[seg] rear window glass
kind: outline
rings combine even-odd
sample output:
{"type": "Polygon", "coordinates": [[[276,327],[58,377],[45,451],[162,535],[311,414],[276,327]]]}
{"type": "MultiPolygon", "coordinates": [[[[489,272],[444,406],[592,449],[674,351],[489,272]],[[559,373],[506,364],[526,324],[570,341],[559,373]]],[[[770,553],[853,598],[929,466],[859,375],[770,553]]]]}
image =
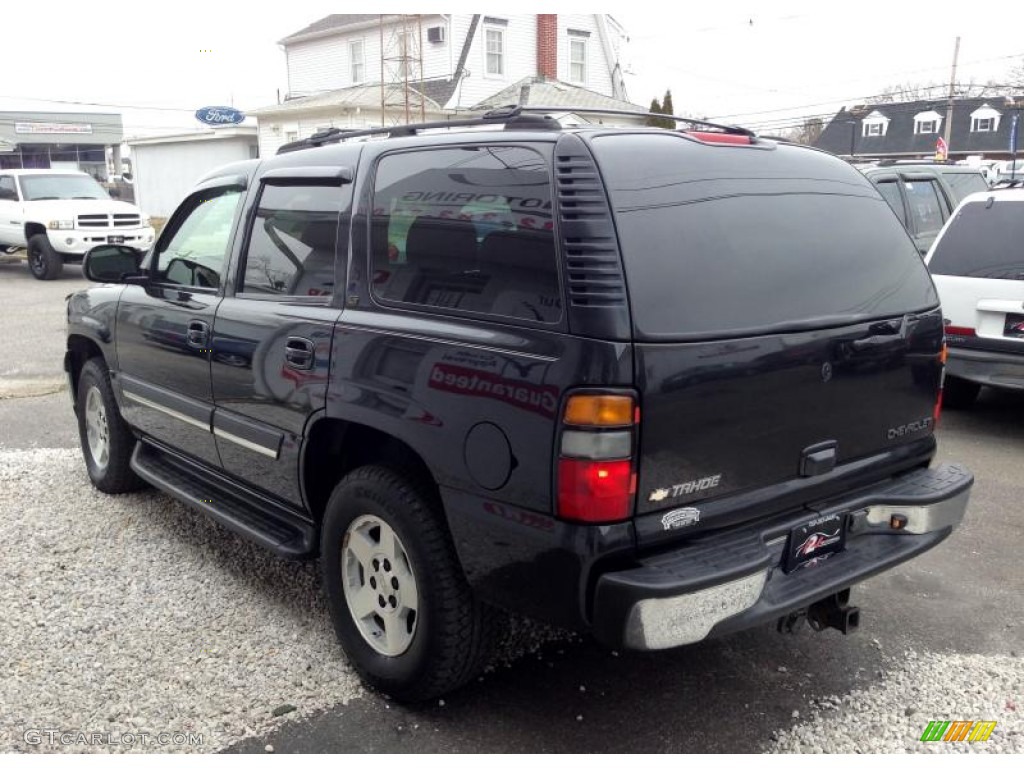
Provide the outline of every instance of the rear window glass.
{"type": "Polygon", "coordinates": [[[436,149],[385,155],[378,164],[375,183],[371,237],[374,271],[373,294],[382,300],[552,323],[560,320],[562,311],[552,220],[551,180],[547,160],[538,152],[527,147],[489,145],[436,149]]]}
{"type": "Polygon", "coordinates": [[[841,162],[814,153],[781,146],[773,150],[698,147],[676,136],[603,137],[594,140],[612,201],[624,257],[636,333],[649,338],[675,338],[733,336],[854,322],[869,318],[898,315],[936,306],[937,298],[928,274],[908,235],[887,204],[861,175],[841,162]]]}
{"type": "Polygon", "coordinates": [[[965,173],[959,172],[957,173],[944,173],[943,177],[953,192],[956,198],[956,202],[961,201],[970,194],[986,191],[990,188],[981,173],[977,172],[965,173]]]}
{"type": "Polygon", "coordinates": [[[936,244],[929,265],[933,274],[1001,279],[1024,279],[1024,202],[1004,200],[990,203],[986,201],[969,203],[960,210],[936,244]]]}

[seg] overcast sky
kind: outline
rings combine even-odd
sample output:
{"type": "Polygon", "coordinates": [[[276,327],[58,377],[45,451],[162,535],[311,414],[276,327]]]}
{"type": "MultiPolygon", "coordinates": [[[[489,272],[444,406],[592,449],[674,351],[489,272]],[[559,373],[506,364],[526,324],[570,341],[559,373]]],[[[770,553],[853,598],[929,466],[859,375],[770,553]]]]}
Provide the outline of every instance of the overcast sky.
{"type": "MultiPolygon", "coordinates": [[[[832,113],[841,105],[852,105],[897,82],[947,83],[956,35],[962,36],[958,82],[1004,81],[1011,67],[1024,61],[1024,0],[952,4],[937,0],[843,0],[773,0],[694,3],[664,1],[658,4],[620,3],[604,8],[568,3],[533,8],[516,3],[516,11],[611,12],[630,33],[627,87],[631,100],[645,107],[671,87],[676,111],[759,126],[767,133],[807,115],[832,113]],[[668,13],[658,6],[680,8],[668,13]]],[[[255,4],[190,0],[57,2],[53,0],[4,1],[0,9],[4,63],[0,80],[0,109],[122,111],[128,135],[199,127],[192,115],[199,106],[226,104],[249,110],[273,102],[287,87],[284,55],[275,41],[330,13],[347,10],[342,3],[319,0],[255,4]],[[99,104],[66,105],[59,101],[99,104]]],[[[449,6],[444,11],[507,13],[508,7],[449,6]]],[[[431,10],[429,6],[388,4],[390,12],[431,10]]]]}

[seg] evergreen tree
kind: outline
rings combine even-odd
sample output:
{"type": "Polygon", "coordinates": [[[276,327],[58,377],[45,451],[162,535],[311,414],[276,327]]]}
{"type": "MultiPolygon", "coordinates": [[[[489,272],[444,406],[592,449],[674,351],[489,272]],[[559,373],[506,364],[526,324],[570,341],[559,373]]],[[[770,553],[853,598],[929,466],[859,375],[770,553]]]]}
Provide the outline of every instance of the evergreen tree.
{"type": "MultiPolygon", "coordinates": [[[[649,109],[649,113],[662,114],[662,108],[657,99],[653,98],[649,109]]],[[[663,119],[651,116],[646,119],[645,124],[649,126],[656,127],[662,126],[662,120],[663,119]]]]}
{"type": "MultiPolygon", "coordinates": [[[[670,90],[667,90],[664,97],[661,110],[664,114],[669,115],[675,114],[672,99],[672,95],[670,90]]],[[[666,127],[674,127],[675,125],[674,121],[666,120],[666,127]]]]}

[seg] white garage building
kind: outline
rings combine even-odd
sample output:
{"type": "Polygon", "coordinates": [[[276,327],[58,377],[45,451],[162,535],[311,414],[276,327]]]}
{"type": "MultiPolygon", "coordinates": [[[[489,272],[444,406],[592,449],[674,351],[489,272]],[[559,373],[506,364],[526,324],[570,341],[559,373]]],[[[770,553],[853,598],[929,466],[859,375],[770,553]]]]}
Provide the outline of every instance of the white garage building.
{"type": "Polygon", "coordinates": [[[128,140],[131,153],[135,190],[135,202],[147,215],[168,218],[200,176],[224,164],[258,157],[256,126],[241,125],[179,134],[140,138],[128,140]]]}

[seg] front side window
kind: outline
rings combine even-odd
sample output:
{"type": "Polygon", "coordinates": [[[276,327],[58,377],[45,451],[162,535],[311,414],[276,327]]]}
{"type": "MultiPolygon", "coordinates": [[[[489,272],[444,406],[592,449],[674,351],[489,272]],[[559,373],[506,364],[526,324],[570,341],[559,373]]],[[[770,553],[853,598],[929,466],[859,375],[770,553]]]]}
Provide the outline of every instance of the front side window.
{"type": "Polygon", "coordinates": [[[217,191],[201,193],[190,198],[179,211],[184,217],[172,222],[174,229],[170,236],[162,238],[156,255],[155,278],[157,282],[204,288],[218,288],[229,248],[234,220],[243,194],[239,189],[223,189],[217,191]]]}
{"type": "Polygon", "coordinates": [[[0,200],[17,201],[18,197],[16,188],[14,178],[10,176],[0,176],[0,200]]]}
{"type": "Polygon", "coordinates": [[[551,184],[547,161],[534,149],[511,146],[479,146],[400,153],[384,156],[377,167],[371,233],[374,296],[386,301],[497,315],[547,323],[559,321],[562,312],[553,232],[551,184]]]}
{"type": "Polygon", "coordinates": [[[587,43],[585,38],[581,37],[570,37],[570,81],[578,83],[582,83],[586,81],[586,63],[587,43]]]}
{"type": "Polygon", "coordinates": [[[937,233],[944,224],[943,208],[939,196],[940,192],[935,181],[931,180],[914,180],[905,182],[907,201],[916,234],[921,235],[928,235],[937,233]]]}
{"type": "Polygon", "coordinates": [[[505,74],[504,57],[505,53],[504,48],[504,29],[496,28],[486,28],[486,75],[501,76],[505,74]]]}
{"type": "Polygon", "coordinates": [[[353,83],[362,83],[365,78],[364,44],[362,40],[357,40],[350,43],[351,78],[353,83]]]}
{"type": "Polygon", "coordinates": [[[241,293],[298,296],[330,296],[334,290],[337,229],[341,206],[341,192],[337,186],[268,186],[261,191],[246,251],[243,276],[240,288],[241,293]]]}

